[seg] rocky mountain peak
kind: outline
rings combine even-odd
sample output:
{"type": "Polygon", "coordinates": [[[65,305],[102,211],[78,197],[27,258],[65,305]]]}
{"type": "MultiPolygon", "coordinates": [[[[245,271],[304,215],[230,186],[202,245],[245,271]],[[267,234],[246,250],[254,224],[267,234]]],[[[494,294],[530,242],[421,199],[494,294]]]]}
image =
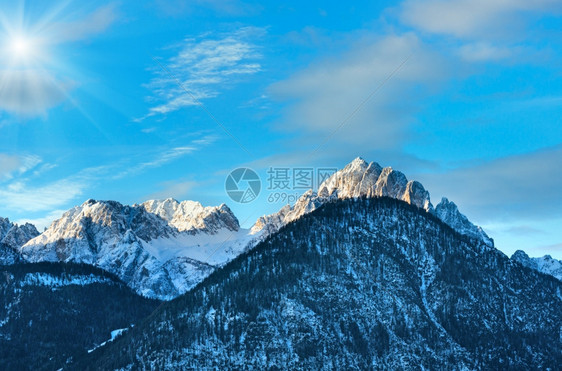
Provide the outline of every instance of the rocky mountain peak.
{"type": "Polygon", "coordinates": [[[324,181],[319,187],[317,193],[310,190],[301,196],[294,205],[285,207],[277,213],[259,218],[251,232],[255,234],[269,235],[272,231],[276,231],[282,226],[314,210],[326,202],[331,200],[363,197],[386,196],[404,201],[428,211],[433,209],[429,194],[418,181],[408,181],[404,174],[390,167],[383,168],[376,162],[368,163],[359,157],[324,181]]]}
{"type": "Polygon", "coordinates": [[[527,261],[531,259],[530,258],[523,250],[517,250],[512,254],[511,259],[522,263],[527,261]]]}
{"type": "Polygon", "coordinates": [[[405,191],[408,180],[404,174],[389,167],[385,167],[380,174],[375,186],[374,194],[377,196],[385,196],[398,199],[402,199],[405,191]]]}
{"type": "Polygon", "coordinates": [[[318,193],[319,197],[333,197],[342,199],[352,197],[358,197],[370,193],[372,187],[378,178],[382,169],[379,164],[373,163],[369,164],[361,158],[358,157],[341,170],[337,172],[327,179],[319,186],[318,193]]]}
{"type": "Polygon", "coordinates": [[[0,217],[0,238],[4,238],[3,237],[13,225],[14,224],[10,222],[8,218],[6,218],[0,217]]]}
{"type": "Polygon", "coordinates": [[[430,196],[428,191],[424,188],[422,184],[417,181],[409,181],[406,186],[402,199],[408,203],[414,205],[427,211],[433,211],[433,206],[430,201],[430,196]]]}
{"type": "Polygon", "coordinates": [[[440,203],[435,208],[432,213],[444,222],[461,234],[483,241],[487,246],[494,246],[493,240],[486,234],[482,228],[471,223],[466,216],[460,213],[456,204],[445,197],[443,197],[440,203]]]}

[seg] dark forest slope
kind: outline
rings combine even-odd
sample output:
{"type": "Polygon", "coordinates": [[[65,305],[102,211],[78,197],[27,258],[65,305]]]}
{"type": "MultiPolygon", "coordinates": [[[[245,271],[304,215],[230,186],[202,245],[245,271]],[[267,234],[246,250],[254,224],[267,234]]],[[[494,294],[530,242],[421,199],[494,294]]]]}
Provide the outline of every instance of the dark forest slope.
{"type": "Polygon", "coordinates": [[[561,326],[562,322],[562,282],[538,273],[510,260],[497,250],[460,235],[436,218],[424,211],[400,201],[386,198],[341,201],[326,205],[290,224],[246,254],[242,255],[212,275],[189,293],[163,305],[143,323],[112,343],[73,364],[76,369],[112,369],[122,367],[150,369],[183,369],[213,367],[224,369],[452,369],[557,368],[562,362],[561,326]]]}

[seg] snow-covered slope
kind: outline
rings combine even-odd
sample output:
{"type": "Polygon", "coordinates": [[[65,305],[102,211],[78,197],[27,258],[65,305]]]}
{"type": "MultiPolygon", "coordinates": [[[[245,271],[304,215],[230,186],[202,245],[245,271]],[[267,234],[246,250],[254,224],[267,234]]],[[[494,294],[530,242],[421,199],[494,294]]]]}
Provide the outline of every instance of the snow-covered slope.
{"type": "Polygon", "coordinates": [[[444,198],[434,210],[429,193],[418,181],[408,181],[404,174],[389,167],[382,168],[377,162],[368,163],[361,158],[357,158],[323,182],[319,187],[318,192],[310,190],[301,196],[293,206],[288,205],[282,208],[279,212],[259,218],[252,228],[251,233],[257,236],[256,241],[262,240],[266,237],[277,231],[283,226],[316,209],[324,203],[338,199],[384,196],[404,201],[435,215],[460,233],[480,240],[488,245],[493,247],[493,242],[480,227],[475,226],[462,214],[458,210],[456,205],[444,198]]]}
{"type": "Polygon", "coordinates": [[[21,260],[21,256],[19,252],[19,248],[31,239],[39,235],[39,233],[33,225],[28,223],[20,226],[11,222],[6,218],[0,217],[0,265],[6,265],[13,264],[21,260]]]}
{"type": "Polygon", "coordinates": [[[521,250],[517,250],[511,257],[511,259],[520,263],[525,266],[536,270],[543,273],[551,275],[556,278],[562,281],[562,261],[557,260],[548,255],[541,257],[536,257],[530,258],[525,252],[521,250]]]}
{"type": "Polygon", "coordinates": [[[244,238],[249,232],[239,229],[237,220],[225,204],[215,208],[204,208],[199,203],[187,202],[180,203],[174,200],[149,201],[142,205],[126,206],[114,201],[88,201],[68,211],[42,234],[25,244],[21,249],[22,256],[29,262],[51,261],[78,262],[91,264],[115,274],[137,292],[148,297],[171,299],[185,292],[213,271],[215,266],[223,264],[239,254],[247,246],[244,238]]]}

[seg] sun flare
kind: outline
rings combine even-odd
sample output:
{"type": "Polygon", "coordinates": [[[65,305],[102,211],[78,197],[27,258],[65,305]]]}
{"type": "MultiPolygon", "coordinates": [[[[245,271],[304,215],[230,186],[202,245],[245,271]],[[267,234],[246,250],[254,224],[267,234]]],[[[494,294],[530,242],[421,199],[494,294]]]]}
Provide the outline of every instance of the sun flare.
{"type": "Polygon", "coordinates": [[[24,37],[15,37],[11,40],[10,44],[10,48],[13,54],[17,56],[23,57],[29,54],[30,50],[30,44],[29,40],[24,37]]]}
{"type": "Polygon", "coordinates": [[[17,61],[29,62],[33,59],[37,52],[36,47],[32,39],[23,35],[12,36],[8,41],[7,46],[7,51],[10,56],[17,61]]]}

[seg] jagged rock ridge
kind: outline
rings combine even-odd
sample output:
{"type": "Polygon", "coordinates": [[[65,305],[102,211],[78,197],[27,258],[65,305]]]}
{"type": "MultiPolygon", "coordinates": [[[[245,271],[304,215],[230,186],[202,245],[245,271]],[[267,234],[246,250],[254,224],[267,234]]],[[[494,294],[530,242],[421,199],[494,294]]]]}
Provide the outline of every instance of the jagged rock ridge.
{"type": "Polygon", "coordinates": [[[483,241],[489,246],[493,246],[493,241],[484,231],[481,227],[475,225],[468,220],[468,218],[459,211],[457,205],[446,198],[442,198],[441,202],[436,206],[433,212],[436,216],[461,234],[483,241]]]}

